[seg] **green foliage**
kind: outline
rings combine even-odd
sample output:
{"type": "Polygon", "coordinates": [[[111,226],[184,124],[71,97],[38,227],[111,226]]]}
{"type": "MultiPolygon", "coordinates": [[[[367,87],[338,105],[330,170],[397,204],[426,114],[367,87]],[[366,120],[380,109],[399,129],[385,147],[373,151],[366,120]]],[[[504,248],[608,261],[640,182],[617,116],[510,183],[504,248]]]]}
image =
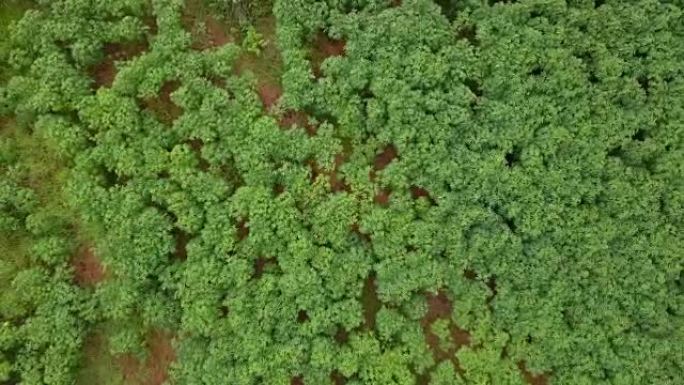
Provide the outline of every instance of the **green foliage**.
{"type": "MultiPolygon", "coordinates": [[[[322,384],[344,380],[348,384],[466,384],[521,384],[536,381],[555,384],[676,384],[684,374],[684,293],[682,289],[684,182],[684,10],[681,3],[650,0],[599,3],[587,1],[278,0],[274,2],[40,0],[0,40],[0,83],[0,372],[0,380],[31,384],[122,383],[122,375],[112,368],[118,354],[148,355],[150,331],[173,330],[177,349],[171,377],[175,384],[322,384]],[[192,24],[209,16],[253,26],[233,43],[198,47],[192,24]]],[[[22,8],[2,4],[0,22],[20,17],[22,8]]]]}

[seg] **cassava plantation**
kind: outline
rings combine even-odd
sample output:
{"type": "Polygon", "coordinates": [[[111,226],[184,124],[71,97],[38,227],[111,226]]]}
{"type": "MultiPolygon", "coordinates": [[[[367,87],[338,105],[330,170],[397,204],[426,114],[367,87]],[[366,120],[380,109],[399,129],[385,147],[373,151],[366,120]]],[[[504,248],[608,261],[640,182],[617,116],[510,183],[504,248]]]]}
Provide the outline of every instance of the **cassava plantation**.
{"type": "Polygon", "coordinates": [[[684,0],[0,0],[0,385],[683,385],[684,377],[684,0]]]}

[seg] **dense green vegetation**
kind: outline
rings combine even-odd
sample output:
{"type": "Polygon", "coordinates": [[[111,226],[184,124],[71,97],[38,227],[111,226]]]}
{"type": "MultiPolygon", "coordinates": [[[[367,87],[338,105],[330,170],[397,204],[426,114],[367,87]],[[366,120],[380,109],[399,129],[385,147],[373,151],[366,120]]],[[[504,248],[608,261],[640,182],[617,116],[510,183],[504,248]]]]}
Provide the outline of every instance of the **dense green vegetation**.
{"type": "Polygon", "coordinates": [[[521,0],[276,0],[272,1],[186,0],[11,0],[0,5],[0,384],[59,385],[367,384],[496,384],[623,385],[684,383],[684,2],[676,0],[521,0]]]}

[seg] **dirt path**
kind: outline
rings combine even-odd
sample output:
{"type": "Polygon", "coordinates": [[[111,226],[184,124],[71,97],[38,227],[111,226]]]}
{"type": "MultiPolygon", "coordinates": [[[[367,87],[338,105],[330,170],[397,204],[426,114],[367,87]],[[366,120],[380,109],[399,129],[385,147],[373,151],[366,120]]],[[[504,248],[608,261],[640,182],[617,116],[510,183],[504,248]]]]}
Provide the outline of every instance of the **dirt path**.
{"type": "Polygon", "coordinates": [[[148,49],[148,44],[147,41],[128,43],[107,43],[104,48],[105,57],[100,63],[93,66],[87,71],[94,81],[93,88],[96,89],[102,87],[110,87],[113,83],[116,77],[117,72],[116,63],[120,61],[130,60],[134,57],[139,55],[148,49]]]}
{"type": "Polygon", "coordinates": [[[332,39],[322,31],[315,36],[310,53],[312,69],[314,76],[318,78],[322,76],[321,67],[326,58],[336,56],[342,56],[345,54],[346,44],[346,40],[336,39],[332,39]]]}
{"type": "Polygon", "coordinates": [[[99,258],[95,254],[91,247],[82,247],[72,259],[71,263],[74,269],[74,279],[78,286],[83,287],[92,287],[103,281],[107,278],[106,270],[99,258]]]}
{"type": "Polygon", "coordinates": [[[148,334],[147,341],[147,356],[145,360],[141,362],[138,358],[130,354],[123,355],[117,358],[118,364],[121,369],[126,385],[162,385],[169,379],[168,372],[170,366],[176,359],[176,355],[172,343],[174,337],[171,333],[155,330],[148,334]]]}

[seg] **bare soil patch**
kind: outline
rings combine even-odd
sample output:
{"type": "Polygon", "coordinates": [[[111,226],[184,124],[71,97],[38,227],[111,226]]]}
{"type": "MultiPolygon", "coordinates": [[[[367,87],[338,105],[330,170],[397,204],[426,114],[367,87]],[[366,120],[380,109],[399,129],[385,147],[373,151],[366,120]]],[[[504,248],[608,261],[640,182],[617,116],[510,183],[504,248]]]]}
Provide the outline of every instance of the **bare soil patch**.
{"type": "Polygon", "coordinates": [[[173,80],[164,83],[160,89],[158,97],[154,98],[149,98],[142,100],[142,107],[151,112],[161,122],[167,125],[172,124],[174,120],[181,116],[184,111],[172,101],[170,95],[180,87],[180,82],[173,80]]]}
{"type": "MultiPolygon", "coordinates": [[[[274,257],[267,258],[265,257],[260,257],[255,260],[254,265],[254,271],[253,278],[258,279],[262,277],[267,267],[277,265],[277,259],[274,257]]],[[[308,318],[308,314],[306,317],[308,318]]]]}
{"type": "Polygon", "coordinates": [[[379,205],[384,207],[388,206],[390,201],[391,191],[387,189],[380,189],[380,191],[378,191],[374,197],[374,202],[379,205]]]}
{"type": "Polygon", "coordinates": [[[87,71],[94,80],[93,88],[96,89],[100,87],[110,87],[115,79],[117,71],[116,63],[128,60],[144,52],[148,49],[148,44],[147,41],[128,43],[107,43],[104,48],[105,58],[100,63],[93,66],[87,71]]]}
{"type": "Polygon", "coordinates": [[[371,273],[365,280],[362,290],[361,298],[365,323],[363,327],[367,330],[374,330],[376,323],[376,315],[383,305],[377,294],[377,282],[375,274],[371,273]]]}
{"type": "Polygon", "coordinates": [[[330,375],[331,382],[335,385],[344,385],[347,383],[347,379],[338,371],[334,370],[330,375]]]}
{"type": "Polygon", "coordinates": [[[96,285],[106,279],[106,270],[99,258],[95,254],[91,247],[82,247],[72,259],[71,263],[74,269],[74,279],[78,286],[83,287],[91,287],[96,285]]]}
{"type": "Polygon", "coordinates": [[[350,192],[351,188],[338,173],[339,173],[339,167],[343,164],[346,159],[346,155],[342,154],[338,154],[335,158],[332,170],[326,170],[320,167],[315,160],[309,160],[307,163],[311,170],[311,176],[310,180],[313,184],[320,175],[324,175],[327,177],[330,188],[332,192],[340,192],[345,191],[350,192]]]}
{"type": "Polygon", "coordinates": [[[279,120],[279,126],[283,128],[291,128],[297,126],[305,129],[307,133],[310,137],[315,136],[317,131],[317,126],[310,123],[309,120],[309,116],[305,112],[289,110],[285,112],[279,120]]]}
{"type": "Polygon", "coordinates": [[[276,84],[265,82],[259,84],[257,88],[257,92],[261,101],[263,105],[266,110],[270,110],[278,101],[282,95],[282,90],[280,86],[276,84]]]}
{"type": "Polygon", "coordinates": [[[195,139],[191,139],[184,142],[189,145],[195,156],[198,162],[198,166],[201,171],[207,171],[210,167],[209,163],[202,155],[202,149],[205,143],[200,139],[195,139]]]}
{"type": "Polygon", "coordinates": [[[444,292],[441,291],[436,294],[428,293],[426,297],[428,305],[428,310],[421,321],[426,341],[436,361],[439,362],[446,360],[451,361],[457,371],[462,374],[464,373],[455,354],[461,347],[470,345],[471,341],[471,337],[469,333],[456,325],[451,318],[453,308],[451,302],[444,292]],[[450,320],[449,328],[452,345],[447,351],[443,350],[441,346],[439,337],[432,331],[431,325],[439,319],[450,320]]]}
{"type": "Polygon", "coordinates": [[[526,383],[533,385],[548,385],[549,381],[548,375],[544,374],[534,375],[527,369],[524,361],[520,361],[517,365],[526,383]]]}
{"type": "Polygon", "coordinates": [[[346,45],[346,41],[341,39],[332,39],[327,34],[321,31],[316,36],[312,44],[312,48],[310,54],[313,73],[317,78],[322,76],[321,67],[326,58],[336,56],[344,56],[346,45]]]}
{"type": "Polygon", "coordinates": [[[391,144],[385,147],[374,159],[374,169],[377,171],[383,170],[385,168],[396,158],[398,154],[396,148],[391,144]]]}
{"type": "Polygon", "coordinates": [[[410,187],[410,191],[411,197],[415,200],[422,198],[423,198],[427,199],[430,203],[431,205],[435,205],[435,201],[427,190],[421,187],[415,185],[410,187]]]}
{"type": "Polygon", "coordinates": [[[189,234],[184,231],[174,227],[173,234],[175,242],[174,258],[179,261],[183,261],[187,260],[187,245],[191,238],[189,234]]]}
{"type": "Polygon", "coordinates": [[[171,333],[157,330],[150,332],[147,338],[147,356],[145,360],[141,362],[138,358],[132,355],[128,354],[120,356],[117,360],[122,371],[126,385],[163,385],[168,379],[168,370],[170,366],[176,359],[176,354],[173,348],[172,342],[174,337],[171,333]]]}
{"type": "Polygon", "coordinates": [[[221,21],[210,13],[208,9],[199,0],[191,0],[186,2],[181,18],[181,22],[185,30],[191,33],[192,41],[191,48],[197,50],[204,50],[222,46],[229,43],[237,41],[228,22],[221,21]]]}
{"type": "Polygon", "coordinates": [[[240,221],[239,221],[237,225],[237,234],[238,240],[243,240],[249,235],[249,231],[248,220],[244,219],[240,221]]]}

